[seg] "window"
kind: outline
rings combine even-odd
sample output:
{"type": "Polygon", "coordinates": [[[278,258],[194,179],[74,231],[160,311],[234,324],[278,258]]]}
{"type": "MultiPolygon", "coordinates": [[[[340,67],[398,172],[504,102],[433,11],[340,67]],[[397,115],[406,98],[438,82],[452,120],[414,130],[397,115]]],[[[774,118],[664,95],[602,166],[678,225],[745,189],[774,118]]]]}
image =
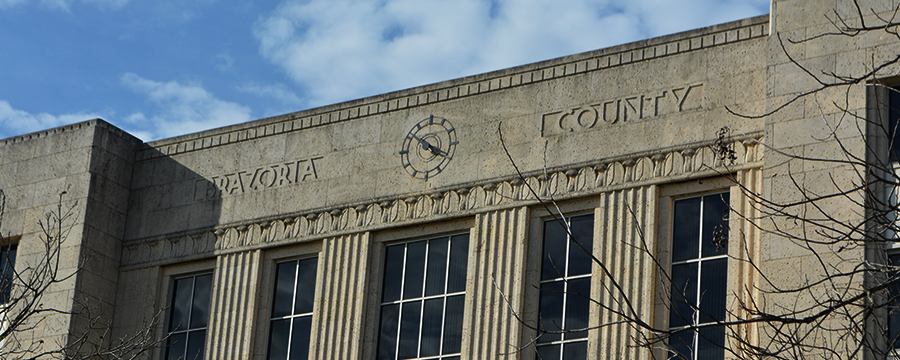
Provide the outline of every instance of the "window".
{"type": "Polygon", "coordinates": [[[591,271],[593,263],[590,253],[592,246],[594,216],[590,214],[565,218],[561,221],[549,220],[544,223],[538,318],[539,335],[536,344],[536,358],[544,360],[555,359],[587,359],[587,330],[588,325],[591,285],[591,271]],[[566,231],[563,221],[571,231],[566,231]]]}
{"type": "Polygon", "coordinates": [[[166,352],[165,359],[181,359],[186,360],[203,359],[205,338],[208,321],[212,274],[202,274],[175,279],[170,311],[166,352]]]}
{"type": "MultiPolygon", "coordinates": [[[[888,342],[889,349],[894,349],[895,354],[900,347],[900,284],[893,284],[889,289],[887,308],[887,314],[888,318],[887,325],[888,342]]],[[[893,253],[888,256],[889,264],[895,267],[900,266],[900,253],[893,253]]]]}
{"type": "MultiPolygon", "coordinates": [[[[900,233],[900,218],[897,213],[900,203],[900,189],[896,186],[900,176],[900,136],[898,132],[900,128],[900,94],[897,89],[888,89],[888,101],[887,150],[893,172],[886,175],[886,183],[884,187],[886,209],[884,213],[885,221],[884,238],[889,241],[885,244],[888,251],[888,264],[896,269],[900,264],[900,245],[898,233],[900,233]]],[[[891,354],[888,358],[895,359],[900,351],[900,285],[895,284],[888,289],[887,312],[886,344],[891,354]]],[[[888,276],[896,276],[896,273],[888,272],[888,276]]]]}
{"type": "Polygon", "coordinates": [[[697,331],[688,327],[724,320],[727,279],[727,262],[729,193],[721,193],[679,200],[674,202],[671,278],[672,284],[669,314],[669,326],[671,330],[685,329],[680,332],[675,332],[669,340],[669,346],[680,359],[724,359],[725,334],[723,328],[717,326],[697,331]]]}
{"type": "Polygon", "coordinates": [[[385,250],[384,275],[383,279],[377,359],[459,359],[461,343],[468,250],[468,233],[388,246],[385,250]]]}
{"type": "Polygon", "coordinates": [[[7,245],[0,246],[0,303],[6,303],[10,301],[12,290],[12,285],[15,278],[15,261],[17,249],[17,244],[9,244],[7,245]]]}
{"type": "Polygon", "coordinates": [[[900,119],[900,90],[894,89],[890,89],[888,92],[888,126],[886,130],[888,138],[887,144],[889,157],[892,164],[896,167],[897,163],[900,162],[900,136],[898,136],[898,131],[900,131],[900,122],[897,121],[900,119]]]}
{"type": "Polygon", "coordinates": [[[317,258],[312,258],[278,263],[276,267],[275,284],[269,334],[268,353],[268,359],[275,360],[306,360],[309,355],[311,328],[317,269],[317,258]]]}

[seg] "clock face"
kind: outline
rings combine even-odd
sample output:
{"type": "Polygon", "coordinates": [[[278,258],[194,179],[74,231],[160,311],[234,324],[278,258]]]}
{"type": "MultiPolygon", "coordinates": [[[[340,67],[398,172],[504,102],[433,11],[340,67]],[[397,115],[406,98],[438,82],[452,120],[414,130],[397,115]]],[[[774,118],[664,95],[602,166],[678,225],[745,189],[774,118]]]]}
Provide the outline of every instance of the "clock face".
{"type": "Polygon", "coordinates": [[[400,152],[402,165],[411,176],[420,179],[427,180],[439,173],[445,168],[452,158],[458,143],[455,129],[447,119],[432,115],[420,121],[410,129],[403,142],[400,152]]]}

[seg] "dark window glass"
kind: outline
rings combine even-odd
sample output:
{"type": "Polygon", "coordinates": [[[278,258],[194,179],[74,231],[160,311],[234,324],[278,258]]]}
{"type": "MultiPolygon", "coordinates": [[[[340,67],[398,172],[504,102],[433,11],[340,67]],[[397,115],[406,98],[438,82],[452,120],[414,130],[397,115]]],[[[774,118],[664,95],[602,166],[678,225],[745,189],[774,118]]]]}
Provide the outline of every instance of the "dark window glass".
{"type": "Polygon", "coordinates": [[[382,291],[382,302],[388,302],[400,300],[402,282],[395,279],[403,273],[403,266],[405,254],[405,247],[397,246],[391,246],[386,249],[384,275],[382,291]]]}
{"type": "Polygon", "coordinates": [[[203,359],[206,330],[208,321],[212,274],[204,274],[176,279],[173,285],[172,301],[170,305],[169,322],[168,328],[169,332],[166,343],[166,359],[203,359]]]}
{"type": "Polygon", "coordinates": [[[311,324],[317,267],[317,258],[288,261],[276,264],[275,279],[275,286],[273,294],[272,313],[269,329],[269,338],[267,359],[274,360],[304,360],[308,358],[311,332],[311,324]]]}
{"type": "Polygon", "coordinates": [[[17,250],[17,244],[10,244],[12,245],[0,246],[0,303],[4,303],[9,302],[12,290],[12,285],[15,278],[15,261],[17,250]]]}
{"type": "Polygon", "coordinates": [[[468,234],[464,234],[386,246],[377,358],[386,360],[427,358],[432,359],[458,359],[460,354],[465,287],[468,252],[468,234]]]}
{"type": "Polygon", "coordinates": [[[558,219],[544,222],[538,317],[539,336],[537,340],[536,359],[587,359],[587,332],[590,304],[592,258],[591,254],[593,243],[593,214],[558,219]]]}
{"type": "Polygon", "coordinates": [[[675,358],[692,359],[724,359],[725,336],[722,327],[708,327],[701,330],[691,330],[691,326],[713,323],[724,320],[725,316],[727,285],[727,260],[729,193],[721,193],[679,200],[674,202],[672,250],[670,309],[669,314],[669,327],[674,330],[685,329],[672,335],[668,342],[670,349],[675,353],[670,355],[675,358]]]}
{"type": "MultiPolygon", "coordinates": [[[[888,344],[891,344],[892,349],[900,349],[900,284],[895,284],[889,288],[889,297],[887,305],[888,325],[888,344]]],[[[892,266],[900,267],[900,253],[889,255],[889,261],[892,266]]],[[[897,272],[891,275],[897,276],[897,272]]]]}
{"type": "Polygon", "coordinates": [[[888,143],[891,162],[897,162],[900,157],[900,135],[897,134],[900,133],[900,112],[900,93],[893,89],[889,91],[889,118],[887,132],[889,139],[888,143]]]}

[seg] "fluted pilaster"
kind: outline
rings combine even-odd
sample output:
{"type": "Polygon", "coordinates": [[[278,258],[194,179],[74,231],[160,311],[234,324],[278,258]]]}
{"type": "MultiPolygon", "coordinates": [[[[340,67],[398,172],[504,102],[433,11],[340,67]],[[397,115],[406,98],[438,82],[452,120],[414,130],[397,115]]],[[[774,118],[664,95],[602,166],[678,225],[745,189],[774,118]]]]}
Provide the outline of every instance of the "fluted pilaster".
{"type": "Polygon", "coordinates": [[[527,238],[528,208],[522,207],[513,209],[490,212],[478,215],[469,245],[470,251],[464,325],[465,332],[463,336],[462,357],[468,359],[481,359],[518,358],[517,346],[521,337],[522,326],[512,313],[522,314],[527,238]]]}
{"type": "Polygon", "coordinates": [[[657,269],[653,260],[656,250],[656,228],[657,186],[645,186],[600,194],[600,206],[596,211],[594,252],[601,263],[595,263],[593,271],[592,297],[616,311],[612,311],[595,306],[591,310],[591,327],[603,324],[617,324],[602,327],[597,331],[590,331],[589,353],[598,354],[597,359],[635,359],[650,358],[650,353],[646,348],[636,347],[635,339],[642,339],[644,335],[639,327],[628,321],[630,317],[651,323],[654,300],[654,275],[657,269]]]}
{"type": "Polygon", "coordinates": [[[360,233],[324,239],[319,262],[320,283],[316,290],[317,306],[313,321],[314,326],[318,326],[313,332],[313,340],[310,352],[312,359],[321,359],[336,360],[360,358],[364,335],[363,320],[365,316],[366,297],[368,293],[366,275],[370,246],[370,233],[360,233]]]}
{"type": "Polygon", "coordinates": [[[258,308],[258,291],[260,264],[260,250],[228,254],[219,256],[217,260],[212,299],[210,306],[210,317],[206,343],[207,359],[249,359],[252,354],[253,341],[256,336],[252,331],[256,324],[255,316],[258,308]]]}

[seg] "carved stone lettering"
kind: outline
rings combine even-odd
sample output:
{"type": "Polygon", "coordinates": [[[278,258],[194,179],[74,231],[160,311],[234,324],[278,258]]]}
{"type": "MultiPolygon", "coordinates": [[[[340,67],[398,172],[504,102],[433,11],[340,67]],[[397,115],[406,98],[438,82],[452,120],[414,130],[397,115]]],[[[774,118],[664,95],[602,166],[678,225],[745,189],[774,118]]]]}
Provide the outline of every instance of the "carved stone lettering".
{"type": "Polygon", "coordinates": [[[609,125],[633,122],[673,113],[696,109],[702,107],[703,101],[703,83],[689,85],[637,95],[632,95],[601,101],[597,103],[574,107],[567,110],[553,111],[542,115],[542,136],[553,136],[560,135],[570,132],[590,130],[596,128],[602,123],[609,125]]]}
{"type": "Polygon", "coordinates": [[[261,191],[273,188],[288,186],[306,181],[317,179],[316,164],[324,157],[316,156],[295,161],[263,166],[253,169],[239,171],[215,176],[205,179],[197,179],[195,187],[194,199],[199,201],[219,198],[224,196],[237,195],[255,191],[261,191]]]}

